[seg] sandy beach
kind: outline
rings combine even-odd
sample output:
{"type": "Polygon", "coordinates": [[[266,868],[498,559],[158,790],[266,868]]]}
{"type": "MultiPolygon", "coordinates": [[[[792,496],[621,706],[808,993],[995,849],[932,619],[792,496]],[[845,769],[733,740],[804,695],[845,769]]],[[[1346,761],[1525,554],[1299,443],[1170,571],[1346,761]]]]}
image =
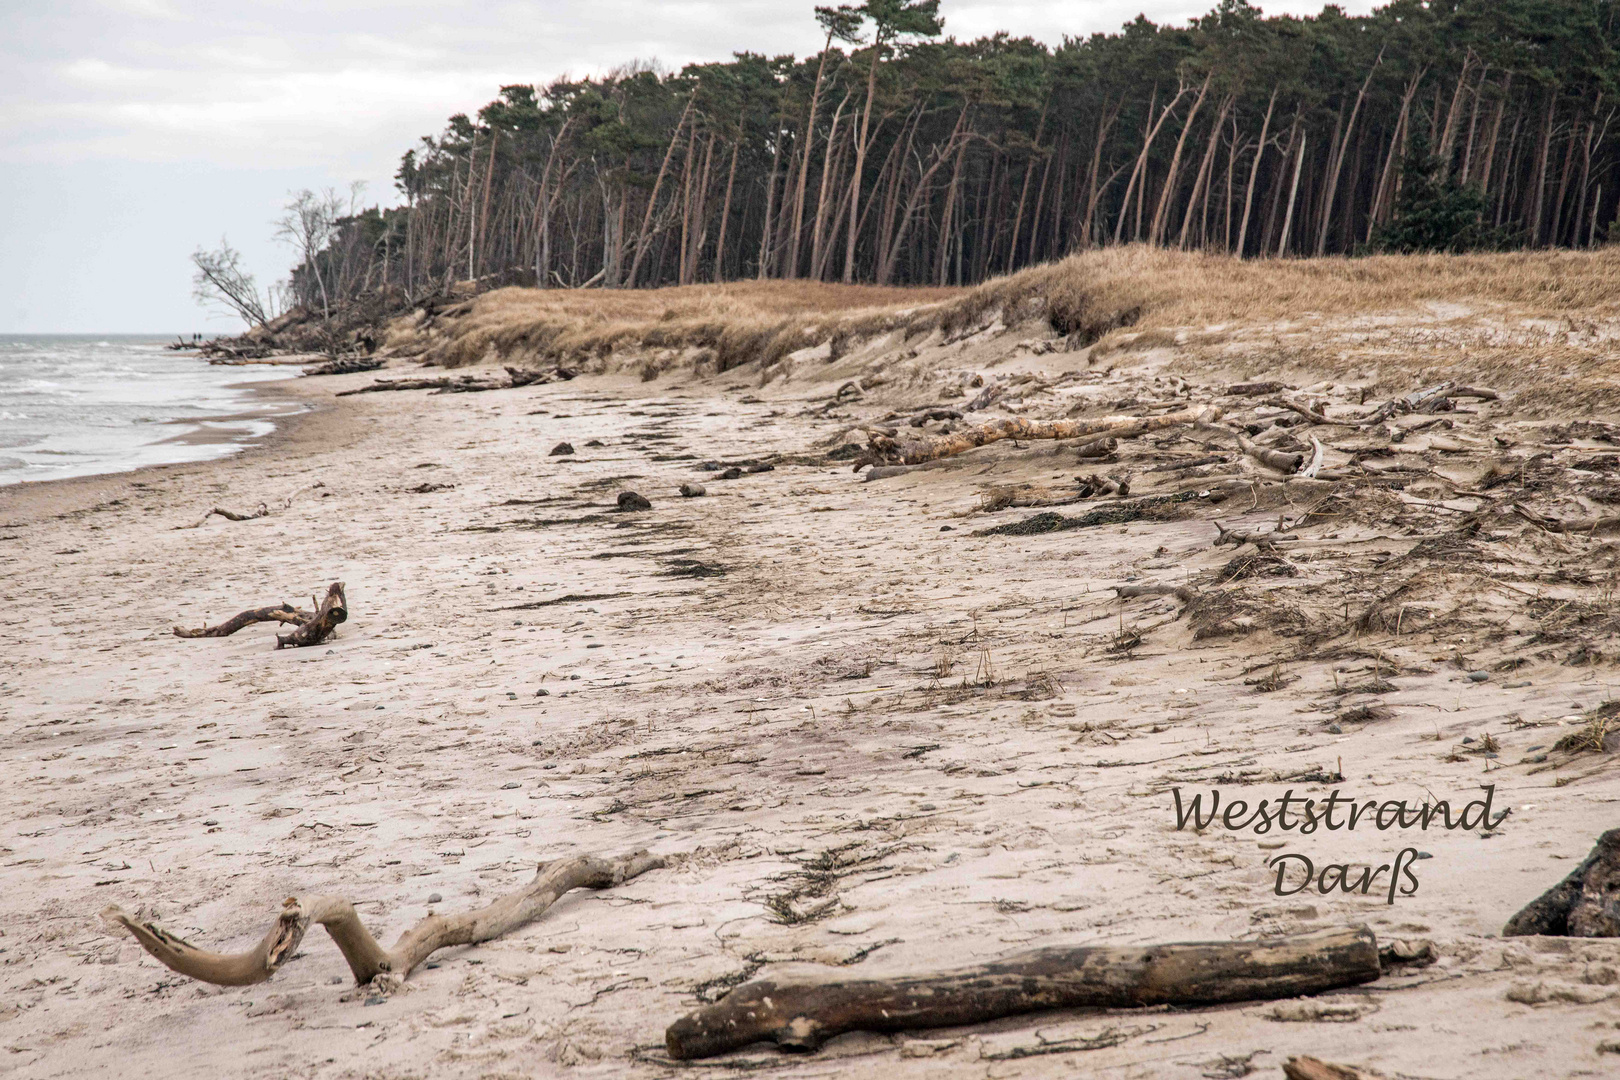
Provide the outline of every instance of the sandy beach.
{"type": "MultiPolygon", "coordinates": [[[[845,1035],[808,1058],[757,1047],[698,1070],[796,1076],[1274,1077],[1295,1053],[1430,1078],[1603,1076],[1613,1069],[1620,946],[1614,939],[1499,938],[1505,920],[1571,870],[1620,814],[1612,754],[1554,774],[1513,767],[1612,697],[1609,668],[1535,659],[1476,680],[1438,644],[1369,629],[1362,654],[1285,665],[1252,637],[1197,636],[1173,595],[1120,602],[1110,588],[1128,580],[1182,583],[1229,562],[1206,515],[1025,535],[977,535],[1032,511],[981,511],[986,485],[1071,483],[1076,462],[1039,443],[997,443],[963,465],[867,483],[823,449],[847,422],[818,407],[878,354],[857,352],[834,363],[807,355],[791,378],[600,375],[491,393],[333,395],[372,374],[277,384],[311,404],[259,446],[227,460],[0,490],[0,598],[7,612],[0,691],[0,1049],[0,1076],[351,1077],[681,1076],[662,1048],[667,1024],[759,972],[868,976],[969,963],[1040,945],[1234,939],[1366,923],[1383,940],[1433,940],[1439,963],[1317,998],[1183,1010],[1063,1011],[927,1033],[845,1035]],[[244,948],[295,891],[347,895],[381,939],[432,911],[468,910],[529,879],[538,860],[648,847],[670,863],[616,889],[570,893],[537,924],[486,945],[442,952],[392,997],[351,996],[345,963],[320,932],[269,983],[235,990],[182,980],[97,919],[114,902],[208,948],[244,948]],[[1296,794],[1465,805],[1491,786],[1497,828],[1357,829],[1313,836],[1177,827],[1174,791],[1250,799],[1296,794]],[[180,640],[171,633],[276,601],[298,602],[344,581],[352,614],[327,646],[277,651],[264,625],[224,639],[180,640]],[[1293,851],[1325,863],[1388,864],[1410,846],[1414,895],[1276,893],[1268,859],[1293,851]],[[1385,680],[1377,723],[1338,722],[1343,683],[1385,680]],[[263,504],[268,517],[195,524],[212,508],[263,504]],[[704,462],[775,465],[722,481],[704,462]],[[1376,650],[1397,644],[1430,657],[1383,666],[1376,650]],[[646,513],[617,512],[623,489],[652,500],[646,513]],[[1488,756],[1469,749],[1487,731],[1501,748],[1488,756]]],[[[951,350],[951,365],[1015,374],[1101,371],[1087,353],[1030,348],[1056,336],[1000,327],[951,350]]],[[[1154,379],[1174,357],[1164,349],[1110,362],[1108,379],[1154,379]]],[[[1225,529],[1269,528],[1280,512],[1257,499],[1223,506],[1225,529]]],[[[1369,529],[1371,549],[1398,556],[1413,540],[1369,529]]],[[[1363,541],[1349,531],[1299,541],[1304,552],[1363,541]]]]}

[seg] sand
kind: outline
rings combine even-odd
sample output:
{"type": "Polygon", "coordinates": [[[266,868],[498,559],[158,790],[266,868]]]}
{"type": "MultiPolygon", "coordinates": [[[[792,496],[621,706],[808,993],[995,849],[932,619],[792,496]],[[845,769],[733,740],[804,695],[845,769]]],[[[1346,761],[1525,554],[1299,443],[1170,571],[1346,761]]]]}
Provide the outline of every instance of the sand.
{"type": "MultiPolygon", "coordinates": [[[[1498,938],[1507,917],[1565,874],[1620,813],[1615,771],[1540,773],[1509,766],[1609,697],[1609,668],[1545,663],[1476,683],[1452,663],[1399,671],[1384,720],[1327,731],[1322,705],[1340,679],[1368,679],[1366,659],[1293,665],[1298,681],[1264,693],[1270,638],[1194,639],[1174,597],[1117,602],[1108,587],[1128,579],[1181,580],[1231,559],[1201,516],[1023,536],[972,535],[1034,511],[975,514],[985,482],[1063,483],[1078,467],[1041,446],[976,450],[972,465],[865,484],[841,463],[791,464],[725,481],[697,466],[807,452],[841,426],[807,406],[836,387],[845,369],[766,386],[607,376],[484,394],[331,396],[371,375],[300,381],[290,388],[313,406],[261,447],[224,461],[0,491],[0,599],[6,612],[0,693],[0,1076],[343,1077],[671,1076],[661,1037],[668,1022],[757,972],[869,975],[966,963],[1040,945],[1242,938],[1350,923],[1438,944],[1439,964],[1319,999],[1194,1011],[1059,1012],[946,1031],[841,1037],[812,1058],[757,1047],[698,1073],[762,1070],[785,1076],[1275,1077],[1293,1053],[1424,1078],[1598,1076],[1614,1069],[1620,941],[1498,938]],[[499,942],[442,953],[392,998],[347,1000],[344,961],[319,930],[269,983],[240,990],[179,979],[96,918],[109,902],[141,911],[200,945],[232,949],[257,939],[292,892],[344,893],[381,938],[433,911],[472,908],[528,879],[537,860],[648,846],[672,863],[614,891],[570,894],[540,922],[499,942]],[[1498,829],[1276,834],[1176,828],[1173,789],[1275,798],[1283,793],[1466,803],[1494,782],[1498,829]],[[179,640],[169,632],[281,600],[298,603],[336,579],[346,582],[352,617],[328,646],[276,652],[268,626],[223,639],[179,640]],[[1267,860],[1291,851],[1325,862],[1385,864],[1415,847],[1416,896],[1275,894],[1267,860]],[[247,510],[265,501],[270,517],[189,527],[214,505],[247,510]],[[1503,743],[1493,759],[1460,742],[1489,730],[1503,743]],[[652,500],[649,513],[614,512],[626,488],[652,500]],[[1145,634],[1135,648],[1109,652],[1123,630],[1145,634]]],[[[1221,518],[1229,528],[1270,526],[1278,511],[1236,506],[1221,518]]],[[[1046,371],[1086,368],[1083,353],[1038,357],[1046,371]]]]}

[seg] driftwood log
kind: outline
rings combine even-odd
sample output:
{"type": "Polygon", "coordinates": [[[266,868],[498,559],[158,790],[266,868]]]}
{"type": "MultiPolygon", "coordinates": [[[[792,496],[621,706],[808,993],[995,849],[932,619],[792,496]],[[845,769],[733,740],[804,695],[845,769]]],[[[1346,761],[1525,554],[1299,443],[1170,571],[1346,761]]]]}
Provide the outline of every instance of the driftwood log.
{"type": "Polygon", "coordinates": [[[1514,915],[1504,927],[1503,936],[1542,935],[1584,937],[1620,937],[1620,827],[1603,833],[1588,856],[1560,882],[1514,915]]]}
{"type": "Polygon", "coordinates": [[[1305,459],[1303,453],[1280,451],[1259,445],[1240,432],[1234,432],[1234,437],[1243,453],[1262,465],[1279,472],[1291,474],[1299,470],[1305,459]]]}
{"type": "Polygon", "coordinates": [[[262,622],[294,623],[295,629],[288,635],[277,635],[277,648],[310,646],[322,643],[333,633],[337,625],[346,621],[348,614],[343,582],[335,582],[329,586],[327,596],[317,603],[314,612],[303,611],[287,603],[246,610],[219,624],[192,629],[175,626],[172,633],[182,638],[227,637],[247,626],[262,622]]]}
{"type": "Polygon", "coordinates": [[[303,369],[303,376],[318,376],[362,373],[383,368],[387,362],[383,358],[363,357],[340,357],[303,369]]]}
{"type": "Polygon", "coordinates": [[[1541,528],[1554,532],[1569,534],[1591,534],[1610,531],[1620,527],[1620,516],[1601,516],[1574,518],[1561,518],[1540,514],[1519,503],[1513,503],[1512,508],[1513,512],[1541,528]]]}
{"type": "Polygon", "coordinates": [[[326,895],[292,896],[285,901],[274,925],[257,945],[241,953],[227,954],[204,951],[150,922],[138,921],[114,904],[101,914],[109,926],[125,928],[149,954],[180,975],[221,986],[243,986],[264,982],[294,955],[311,924],[323,925],[346,959],[358,986],[384,976],[386,990],[404,980],[426,958],[441,948],[487,942],[535,921],[564,894],[576,888],[608,889],[664,864],[663,858],[640,851],[617,858],[582,856],[540,864],[535,876],[525,887],[475,911],[448,916],[430,914],[400,936],[392,949],[384,949],[362,924],[350,900],[326,895]]]}
{"type": "Polygon", "coordinates": [[[1310,1056],[1301,1055],[1289,1058],[1283,1067],[1285,1080],[1382,1080],[1382,1075],[1363,1068],[1325,1062],[1310,1056]]]}
{"type": "Polygon", "coordinates": [[[521,369],[506,366],[506,376],[469,375],[378,380],[366,386],[339,391],[336,397],[373,392],[429,389],[439,393],[460,393],[508,389],[560,380],[572,379],[578,372],[560,367],[548,369],[521,369]]]}
{"type": "Polygon", "coordinates": [[[1213,421],[1219,418],[1219,409],[1188,409],[1155,416],[1118,416],[1093,419],[1061,420],[1034,420],[1016,417],[987,421],[981,424],[967,425],[947,434],[911,437],[874,431],[870,433],[867,449],[852,463],[856,472],[868,465],[913,465],[951,456],[1005,439],[1047,440],[1076,438],[1093,435],[1131,437],[1170,427],[1213,421]]]}
{"type": "Polygon", "coordinates": [[[735,988],[722,1000],[677,1020],[666,1030],[666,1048],[672,1059],[685,1060],[723,1054],[758,1041],[773,1040],[783,1050],[812,1052],[833,1036],[854,1030],[895,1031],[964,1025],[1042,1010],[1084,1007],[1117,1008],[1160,1005],[1187,1007],[1299,996],[1372,981],[1380,976],[1379,950],[1373,933],[1364,926],[1268,941],[1192,943],[1154,946],[1095,946],[1042,948],[984,964],[921,975],[835,982],[757,981],[735,988]]]}

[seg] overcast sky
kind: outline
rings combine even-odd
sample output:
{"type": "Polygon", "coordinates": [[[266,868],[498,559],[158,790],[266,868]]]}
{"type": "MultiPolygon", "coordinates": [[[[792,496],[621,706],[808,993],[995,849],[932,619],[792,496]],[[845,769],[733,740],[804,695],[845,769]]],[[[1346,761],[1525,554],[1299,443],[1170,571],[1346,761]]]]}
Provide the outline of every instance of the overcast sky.
{"type": "MultiPolygon", "coordinates": [[[[501,0],[453,4],[420,0],[233,0],[0,0],[0,332],[177,332],[229,330],[235,321],[205,312],[190,299],[190,251],[227,235],[264,283],[285,276],[291,258],[271,240],[270,222],[290,190],[365,181],[372,200],[393,201],[391,178],[401,152],[457,111],[473,112],[506,84],[596,73],[631,59],[656,59],[669,69],[742,51],[804,54],[820,46],[809,0],[501,0]]],[[[963,40],[1001,30],[1057,43],[1065,36],[1113,30],[1141,11],[1159,22],[1180,22],[1209,9],[1215,0],[1101,0],[1041,3],[942,0],[947,33],[963,40]]],[[[1320,1],[1274,0],[1260,4],[1268,13],[1317,11],[1320,1]]],[[[1346,11],[1365,13],[1372,0],[1347,0],[1346,11]]]]}

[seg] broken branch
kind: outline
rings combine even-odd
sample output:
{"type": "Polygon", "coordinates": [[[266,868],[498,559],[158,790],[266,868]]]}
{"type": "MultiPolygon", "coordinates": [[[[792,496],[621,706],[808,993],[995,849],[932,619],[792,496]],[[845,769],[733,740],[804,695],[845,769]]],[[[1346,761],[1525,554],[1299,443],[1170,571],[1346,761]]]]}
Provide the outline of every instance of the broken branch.
{"type": "Polygon", "coordinates": [[[297,627],[287,636],[277,635],[277,648],[317,645],[329,637],[339,623],[347,620],[347,609],[343,583],[337,582],[330,585],[326,598],[319,603],[313,613],[297,609],[285,602],[272,606],[246,610],[220,624],[193,629],[174,626],[173,634],[182,638],[227,637],[247,626],[262,622],[294,623],[297,627]]]}
{"type": "Polygon", "coordinates": [[[666,1030],[666,1048],[672,1059],[685,1060],[722,1054],[760,1040],[774,1040],[781,1049],[812,1052],[832,1037],[852,1030],[897,1031],[970,1024],[1041,1010],[1090,1007],[1114,1008],[1159,1005],[1188,1007],[1298,996],[1376,980],[1380,974],[1377,941],[1368,927],[1354,927],[1268,941],[1191,943],[1154,946],[1087,946],[1038,949],[983,964],[928,974],[827,983],[762,980],[739,986],[719,1002],[678,1019],[666,1030]]]}
{"type": "Polygon", "coordinates": [[[525,887],[475,911],[450,916],[430,915],[402,934],[392,949],[384,949],[362,924],[352,904],[342,897],[319,895],[288,898],[270,931],[252,949],[230,955],[202,950],[149,922],[139,922],[114,904],[101,912],[105,921],[128,930],[148,953],[181,975],[217,985],[240,986],[264,982],[295,953],[309,927],[316,923],[324,926],[346,959],[358,985],[364,985],[383,974],[401,982],[434,951],[451,946],[480,944],[534,922],[563,895],[575,888],[608,889],[664,864],[664,858],[642,851],[616,858],[584,856],[540,864],[534,877],[525,887]]]}

